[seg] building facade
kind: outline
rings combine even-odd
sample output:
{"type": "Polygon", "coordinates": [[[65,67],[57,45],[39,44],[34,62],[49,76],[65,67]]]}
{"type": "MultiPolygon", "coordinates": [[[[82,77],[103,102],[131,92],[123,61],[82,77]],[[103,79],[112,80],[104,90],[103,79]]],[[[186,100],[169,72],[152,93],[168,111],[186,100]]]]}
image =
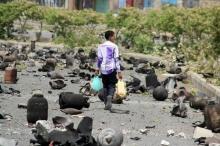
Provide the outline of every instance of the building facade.
{"type": "Polygon", "coordinates": [[[220,5],[220,0],[37,0],[35,1],[41,5],[43,5],[52,7],[65,8],[71,10],[78,9],[76,10],[87,9],[92,9],[98,12],[107,12],[113,10],[118,10],[119,8],[132,7],[136,7],[142,9],[155,8],[159,8],[164,5],[173,5],[173,6],[190,8],[197,7],[204,7],[211,6],[220,5]]]}
{"type": "Polygon", "coordinates": [[[41,5],[46,6],[58,8],[68,8],[68,0],[35,0],[36,2],[37,3],[41,5]]]}

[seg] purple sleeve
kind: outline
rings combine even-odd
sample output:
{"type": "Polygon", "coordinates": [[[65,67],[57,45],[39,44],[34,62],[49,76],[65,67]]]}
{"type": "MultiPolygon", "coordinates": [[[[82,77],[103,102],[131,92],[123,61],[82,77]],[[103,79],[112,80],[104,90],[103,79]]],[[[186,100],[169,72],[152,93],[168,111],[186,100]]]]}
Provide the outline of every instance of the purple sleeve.
{"type": "Polygon", "coordinates": [[[114,54],[116,55],[114,55],[116,67],[116,71],[119,72],[121,71],[120,68],[119,53],[119,50],[117,46],[115,49],[115,53],[114,54]]]}
{"type": "Polygon", "coordinates": [[[103,58],[102,55],[100,48],[99,46],[97,54],[97,68],[100,69],[103,58]]]}

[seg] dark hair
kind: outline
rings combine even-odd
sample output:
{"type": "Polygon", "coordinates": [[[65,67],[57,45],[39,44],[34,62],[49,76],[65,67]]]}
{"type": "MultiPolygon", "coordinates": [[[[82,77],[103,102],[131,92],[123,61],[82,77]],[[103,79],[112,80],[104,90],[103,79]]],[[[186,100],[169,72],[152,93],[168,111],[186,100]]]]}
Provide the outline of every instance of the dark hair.
{"type": "Polygon", "coordinates": [[[110,39],[110,37],[114,36],[114,31],[108,30],[110,31],[106,31],[105,34],[105,39],[108,40],[110,39]]]}

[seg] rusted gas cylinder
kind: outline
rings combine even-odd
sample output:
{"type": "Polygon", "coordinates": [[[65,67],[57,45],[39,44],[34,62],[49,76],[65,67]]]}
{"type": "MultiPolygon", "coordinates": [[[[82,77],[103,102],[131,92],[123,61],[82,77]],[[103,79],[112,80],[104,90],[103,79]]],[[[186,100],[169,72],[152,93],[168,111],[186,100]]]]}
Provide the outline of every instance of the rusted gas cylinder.
{"type": "Polygon", "coordinates": [[[7,84],[15,84],[17,80],[17,69],[13,67],[7,67],[5,70],[4,78],[4,82],[7,84]]]}
{"type": "Polygon", "coordinates": [[[31,51],[34,51],[35,49],[35,41],[33,39],[31,42],[31,51]]]}

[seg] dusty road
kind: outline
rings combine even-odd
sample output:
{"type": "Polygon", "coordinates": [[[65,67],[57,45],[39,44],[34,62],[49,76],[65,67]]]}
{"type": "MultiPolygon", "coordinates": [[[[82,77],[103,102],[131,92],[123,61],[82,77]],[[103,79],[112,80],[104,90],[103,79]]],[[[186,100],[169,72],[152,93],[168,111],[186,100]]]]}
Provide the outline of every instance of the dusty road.
{"type": "MultiPolygon", "coordinates": [[[[124,134],[124,141],[123,146],[160,146],[161,139],[169,141],[171,146],[197,146],[193,141],[192,137],[194,129],[192,126],[192,122],[204,119],[201,112],[196,112],[188,107],[188,118],[183,118],[173,117],[170,115],[170,111],[174,103],[172,103],[169,99],[163,102],[159,102],[154,100],[151,95],[141,95],[133,94],[128,97],[129,100],[124,102],[122,105],[113,105],[113,108],[129,110],[131,114],[113,114],[103,109],[104,105],[99,101],[97,97],[93,97],[90,99],[91,105],[89,109],[84,109],[84,115],[93,117],[93,134],[96,138],[97,133],[99,133],[101,129],[110,127],[111,128],[121,129],[124,134]],[[171,137],[167,137],[167,130],[173,129],[176,135],[181,132],[185,133],[186,139],[177,136],[171,137]],[[138,131],[145,128],[145,126],[155,126],[155,128],[150,129],[146,134],[142,134],[138,131]],[[137,141],[129,139],[133,137],[138,137],[141,139],[137,141]]],[[[63,91],[70,91],[78,93],[79,89],[79,84],[72,84],[70,81],[71,78],[66,78],[67,87],[62,90],[52,90],[52,94],[48,94],[50,87],[48,83],[50,79],[41,75],[47,74],[45,73],[30,73],[23,71],[18,74],[19,81],[15,85],[7,85],[1,84],[1,85],[14,88],[21,91],[21,96],[13,96],[4,94],[0,94],[0,109],[1,113],[7,113],[12,115],[14,118],[10,121],[0,120],[0,136],[18,140],[20,146],[30,146],[29,141],[32,137],[31,130],[27,127],[26,114],[26,110],[17,108],[18,103],[27,103],[27,101],[31,96],[31,91],[34,89],[41,89],[48,100],[49,104],[49,121],[53,117],[58,115],[72,118],[73,121],[77,127],[80,118],[67,115],[59,111],[59,107],[57,101],[59,93],[63,91]],[[35,74],[39,74],[41,76],[34,76],[35,74]]],[[[126,72],[126,77],[134,72],[126,72]]],[[[143,78],[142,74],[137,76],[143,78]]],[[[67,70],[63,70],[64,75],[67,70]]],[[[0,72],[1,76],[4,72],[0,72]]]]}

